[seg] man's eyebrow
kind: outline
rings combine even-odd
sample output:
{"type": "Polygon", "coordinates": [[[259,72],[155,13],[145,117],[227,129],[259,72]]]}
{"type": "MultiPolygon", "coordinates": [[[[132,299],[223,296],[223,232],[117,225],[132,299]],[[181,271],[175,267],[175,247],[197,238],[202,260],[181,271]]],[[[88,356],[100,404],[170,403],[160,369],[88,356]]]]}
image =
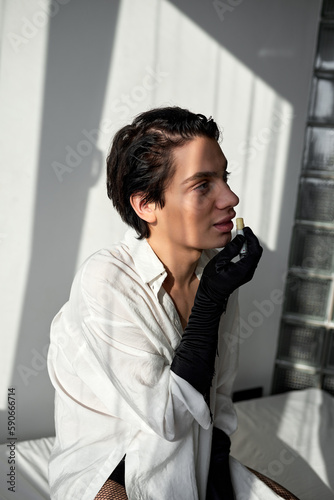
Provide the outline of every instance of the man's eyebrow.
{"type": "Polygon", "coordinates": [[[199,179],[206,178],[211,178],[218,177],[218,173],[213,171],[200,171],[202,172],[198,172],[190,177],[184,180],[182,184],[185,184],[199,179]]]}
{"type": "MultiPolygon", "coordinates": [[[[220,177],[221,173],[220,172],[212,171],[201,171],[196,173],[182,182],[182,184],[186,184],[200,179],[207,178],[215,178],[220,177]]],[[[224,164],[223,172],[225,173],[225,172],[227,168],[227,161],[225,166],[224,164]]]]}

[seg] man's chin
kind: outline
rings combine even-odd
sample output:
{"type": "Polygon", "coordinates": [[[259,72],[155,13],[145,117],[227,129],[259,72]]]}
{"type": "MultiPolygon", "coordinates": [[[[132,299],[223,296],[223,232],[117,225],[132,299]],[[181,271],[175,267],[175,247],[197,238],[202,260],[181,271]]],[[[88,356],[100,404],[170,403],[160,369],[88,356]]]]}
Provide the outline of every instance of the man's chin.
{"type": "Polygon", "coordinates": [[[232,235],[230,231],[229,233],[224,233],[220,239],[222,243],[221,242],[219,248],[225,247],[231,240],[232,239],[232,235]]]}
{"type": "Polygon", "coordinates": [[[213,241],[207,241],[205,247],[202,249],[205,249],[210,250],[208,249],[222,248],[224,247],[231,241],[232,237],[231,232],[229,233],[225,233],[221,235],[213,241]]]}

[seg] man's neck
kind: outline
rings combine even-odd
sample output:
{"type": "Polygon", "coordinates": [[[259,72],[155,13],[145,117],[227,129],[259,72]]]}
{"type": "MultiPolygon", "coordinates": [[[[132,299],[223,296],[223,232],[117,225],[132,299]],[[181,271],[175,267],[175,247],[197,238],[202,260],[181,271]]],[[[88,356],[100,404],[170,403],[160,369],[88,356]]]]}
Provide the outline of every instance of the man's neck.
{"type": "Polygon", "coordinates": [[[155,253],[165,266],[167,273],[167,277],[164,283],[164,289],[167,285],[168,291],[174,289],[186,291],[191,285],[195,277],[195,271],[201,254],[200,250],[176,246],[174,243],[172,244],[168,241],[164,241],[160,238],[149,237],[147,240],[151,247],[155,253]]]}

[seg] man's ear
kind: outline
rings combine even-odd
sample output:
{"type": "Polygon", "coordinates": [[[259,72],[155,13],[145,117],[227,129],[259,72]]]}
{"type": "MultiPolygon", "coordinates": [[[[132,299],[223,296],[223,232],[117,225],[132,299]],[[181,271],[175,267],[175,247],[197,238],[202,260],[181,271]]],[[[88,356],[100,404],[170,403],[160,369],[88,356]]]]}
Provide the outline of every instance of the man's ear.
{"type": "Polygon", "coordinates": [[[149,203],[144,200],[142,192],[138,194],[131,195],[130,200],[132,207],[136,213],[140,218],[148,223],[152,224],[156,222],[156,215],[155,211],[156,207],[156,203],[149,203]]]}

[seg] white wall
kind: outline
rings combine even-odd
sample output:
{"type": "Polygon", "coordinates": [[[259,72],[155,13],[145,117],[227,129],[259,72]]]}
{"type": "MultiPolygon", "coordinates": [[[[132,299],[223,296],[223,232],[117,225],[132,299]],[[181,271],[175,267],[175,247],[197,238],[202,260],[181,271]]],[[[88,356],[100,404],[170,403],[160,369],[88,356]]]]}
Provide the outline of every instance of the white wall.
{"type": "Polygon", "coordinates": [[[0,441],[7,439],[7,388],[15,386],[17,401],[17,435],[21,439],[53,434],[53,391],[47,375],[46,360],[50,321],[67,298],[74,273],[82,261],[95,250],[110,245],[122,236],[124,227],[105,195],[105,156],[113,133],[136,114],[152,106],[179,105],[215,117],[224,131],[222,147],[229,160],[232,187],[241,198],[238,214],[260,235],[265,251],[256,279],[241,291],[241,315],[243,324],[239,374],[235,388],[240,389],[261,385],[268,394],[273,368],[281,308],[281,295],[294,213],[320,4],[320,0],[246,0],[207,1],[167,0],[12,0],[2,3],[0,100],[1,106],[1,191],[0,230],[2,323],[0,342],[0,360],[3,373],[0,394],[0,441]]]}

